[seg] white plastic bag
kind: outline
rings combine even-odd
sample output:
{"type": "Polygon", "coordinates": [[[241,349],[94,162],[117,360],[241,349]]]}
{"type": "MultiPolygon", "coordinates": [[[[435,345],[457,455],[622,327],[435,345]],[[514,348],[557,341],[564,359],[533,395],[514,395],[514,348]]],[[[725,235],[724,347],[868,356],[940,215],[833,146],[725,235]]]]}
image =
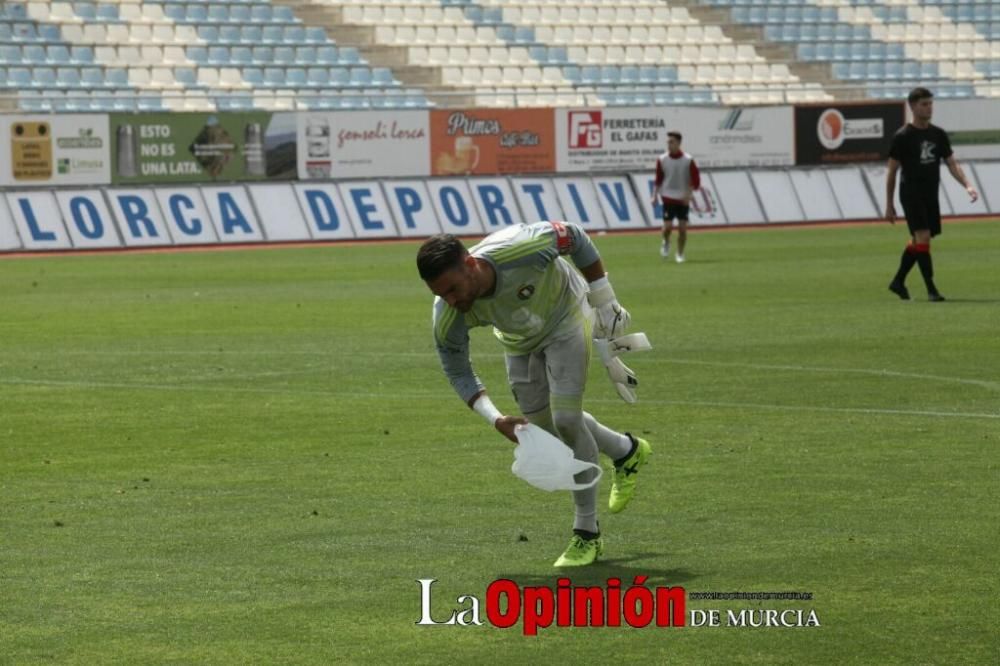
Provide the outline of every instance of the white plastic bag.
{"type": "Polygon", "coordinates": [[[538,426],[528,424],[516,426],[515,433],[519,443],[514,452],[515,460],[511,469],[513,474],[539,489],[548,491],[563,490],[583,490],[598,484],[603,471],[599,465],[578,460],[574,458],[572,450],[560,440],[538,426]],[[597,474],[590,482],[583,484],[574,481],[574,475],[592,468],[597,469],[597,474]]]}

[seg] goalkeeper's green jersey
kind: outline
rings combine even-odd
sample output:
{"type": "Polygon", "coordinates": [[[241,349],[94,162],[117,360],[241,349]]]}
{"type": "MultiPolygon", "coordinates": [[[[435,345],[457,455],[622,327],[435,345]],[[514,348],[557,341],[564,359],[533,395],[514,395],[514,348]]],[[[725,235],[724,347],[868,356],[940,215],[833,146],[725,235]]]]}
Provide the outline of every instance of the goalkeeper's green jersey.
{"type": "Polygon", "coordinates": [[[490,325],[509,355],[524,355],[543,348],[551,341],[583,324],[588,306],[586,302],[587,284],[581,275],[563,256],[568,256],[578,269],[588,266],[600,259],[598,252],[584,231],[576,223],[540,222],[529,225],[516,225],[490,235],[470,249],[470,254],[489,263],[495,269],[496,283],[492,296],[476,298],[470,311],[463,314],[439,297],[435,299],[433,309],[433,328],[436,345],[445,373],[461,398],[467,402],[484,387],[473,371],[469,354],[469,328],[490,325]]]}

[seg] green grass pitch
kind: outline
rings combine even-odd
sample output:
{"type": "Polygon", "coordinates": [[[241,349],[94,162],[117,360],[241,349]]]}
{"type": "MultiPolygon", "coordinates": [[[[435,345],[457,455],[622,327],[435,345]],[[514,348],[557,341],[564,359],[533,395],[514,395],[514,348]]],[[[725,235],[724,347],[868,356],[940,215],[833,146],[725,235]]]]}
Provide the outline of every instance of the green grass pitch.
{"type": "MultiPolygon", "coordinates": [[[[0,261],[0,663],[300,663],[304,664],[589,663],[987,664],[998,658],[1000,418],[1000,223],[950,223],[934,247],[939,286],[950,302],[927,304],[916,268],[908,281],[916,300],[904,304],[885,290],[905,239],[900,225],[692,233],[685,266],[660,260],[655,234],[595,237],[620,298],[656,349],[629,362],[641,378],[639,405],[622,404],[595,359],[585,404],[604,423],[648,436],[655,450],[627,512],[600,516],[607,543],[604,563],[570,576],[577,585],[648,574],[650,585],[681,585],[689,591],[809,591],[811,602],[689,601],[689,609],[800,608],[816,610],[821,628],[555,628],[527,638],[516,628],[420,626],[419,578],[435,578],[434,615],[447,617],[460,594],[484,598],[488,583],[505,575],[524,585],[555,584],[552,562],[571,536],[571,496],[534,490],[510,474],[511,447],[457,400],[440,371],[430,337],[430,295],[414,273],[415,243],[181,253],[43,257],[0,261]]],[[[482,328],[473,334],[474,363],[501,409],[512,409],[497,342],[482,328]]]]}

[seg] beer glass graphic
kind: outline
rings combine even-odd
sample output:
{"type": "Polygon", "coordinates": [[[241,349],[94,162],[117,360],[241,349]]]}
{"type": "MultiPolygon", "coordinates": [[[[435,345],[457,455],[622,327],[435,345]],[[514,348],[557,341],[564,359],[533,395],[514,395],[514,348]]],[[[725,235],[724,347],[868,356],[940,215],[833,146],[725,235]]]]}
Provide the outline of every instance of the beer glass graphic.
{"type": "Polygon", "coordinates": [[[244,135],[244,162],[246,175],[260,177],[266,174],[264,154],[263,133],[260,123],[249,123],[245,126],[244,135]]]}
{"type": "Polygon", "coordinates": [[[136,141],[134,127],[129,124],[121,124],[117,130],[117,175],[122,178],[133,178],[138,175],[137,160],[137,151],[138,147],[136,141]]]}
{"type": "Polygon", "coordinates": [[[476,145],[473,138],[469,136],[460,136],[455,138],[454,163],[456,172],[463,172],[468,173],[474,171],[479,164],[480,156],[480,147],[476,145]]]}

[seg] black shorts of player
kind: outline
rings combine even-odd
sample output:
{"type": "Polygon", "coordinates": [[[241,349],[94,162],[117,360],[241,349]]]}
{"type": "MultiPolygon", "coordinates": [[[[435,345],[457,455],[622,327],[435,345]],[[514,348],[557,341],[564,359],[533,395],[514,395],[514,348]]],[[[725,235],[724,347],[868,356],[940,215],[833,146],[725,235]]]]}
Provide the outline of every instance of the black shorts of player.
{"type": "Polygon", "coordinates": [[[688,221],[690,208],[688,205],[674,204],[665,204],[663,211],[663,221],[666,222],[676,219],[683,221],[688,221]]]}
{"type": "Polygon", "coordinates": [[[900,199],[909,230],[912,234],[919,230],[928,230],[933,238],[941,233],[941,219],[938,192],[937,188],[926,188],[918,186],[911,188],[904,185],[900,190],[900,199]]]}

